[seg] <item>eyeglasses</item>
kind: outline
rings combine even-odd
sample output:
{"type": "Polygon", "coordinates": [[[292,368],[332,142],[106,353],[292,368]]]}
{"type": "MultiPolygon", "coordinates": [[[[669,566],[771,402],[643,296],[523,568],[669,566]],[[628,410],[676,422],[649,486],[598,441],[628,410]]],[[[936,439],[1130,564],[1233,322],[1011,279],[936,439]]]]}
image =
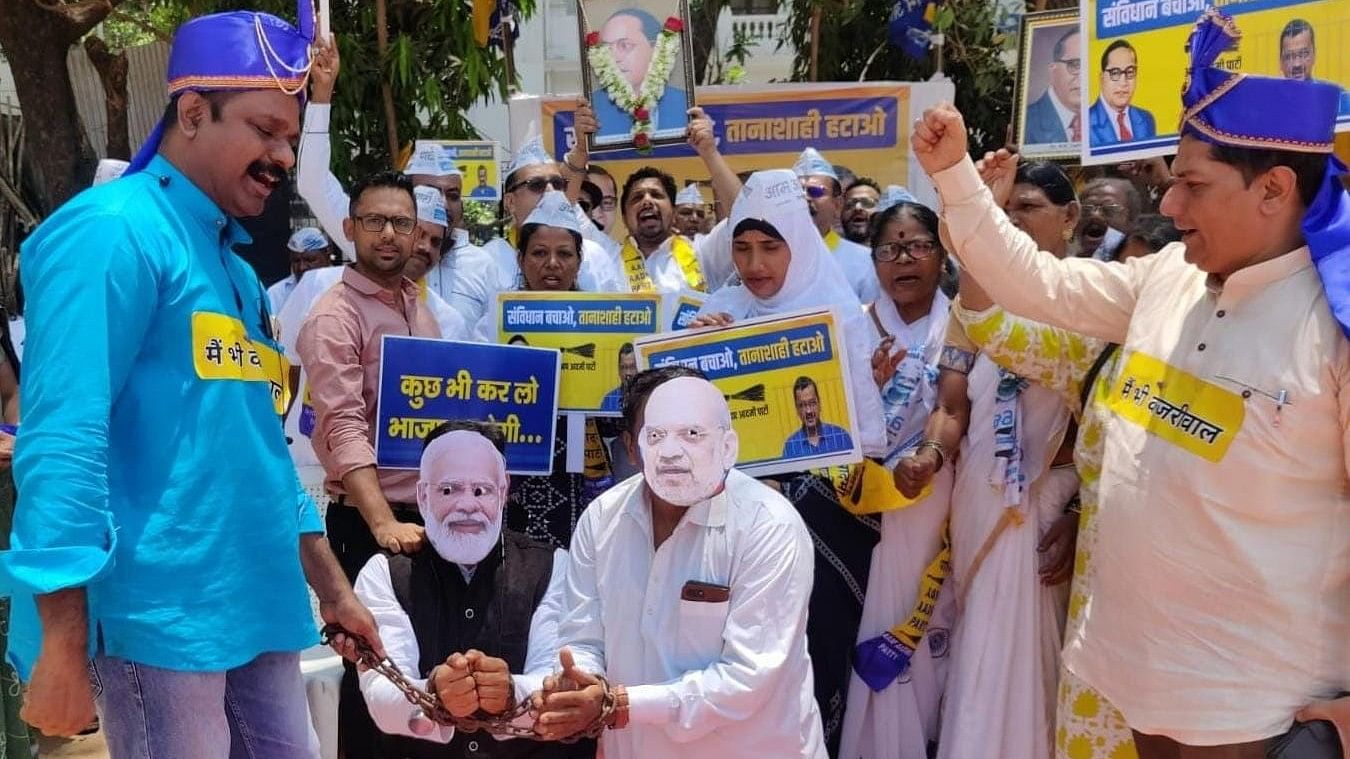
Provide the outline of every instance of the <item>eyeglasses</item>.
{"type": "Polygon", "coordinates": [[[1096,215],[1098,212],[1104,216],[1114,216],[1123,212],[1125,208],[1118,204],[1091,204],[1085,203],[1081,205],[1083,214],[1089,216],[1096,215]]]}
{"type": "Polygon", "coordinates": [[[1081,69],[1081,59],[1075,58],[1073,59],[1056,59],[1055,62],[1065,66],[1069,73],[1075,75],[1079,74],[1081,69]]]}
{"type": "Polygon", "coordinates": [[[560,176],[552,176],[550,177],[536,177],[531,179],[518,182],[511,186],[507,191],[512,192],[523,187],[536,194],[542,194],[548,189],[552,189],[558,191],[564,191],[566,188],[566,181],[560,176]]]}
{"type": "Polygon", "coordinates": [[[1289,51],[1281,53],[1281,61],[1288,63],[1295,63],[1293,62],[1304,63],[1313,58],[1313,51],[1310,47],[1297,50],[1289,51]]]}
{"type": "Polygon", "coordinates": [[[1123,69],[1119,68],[1107,68],[1104,72],[1112,82],[1119,82],[1123,79],[1131,82],[1137,78],[1137,66],[1130,66],[1123,69]]]}
{"type": "Polygon", "coordinates": [[[812,199],[818,199],[835,194],[831,188],[824,187],[817,185],[805,185],[804,189],[807,195],[812,199]]]}
{"type": "Polygon", "coordinates": [[[606,211],[612,211],[616,209],[617,205],[617,196],[606,195],[602,197],[601,208],[606,211]]]}
{"type": "Polygon", "coordinates": [[[402,216],[392,217],[379,214],[368,214],[356,217],[364,230],[373,233],[382,232],[387,225],[392,225],[395,232],[404,235],[410,235],[416,227],[416,220],[411,217],[402,216]]]}
{"type": "Polygon", "coordinates": [[[860,197],[856,197],[845,202],[845,207],[851,209],[855,207],[859,207],[867,210],[874,209],[878,205],[877,201],[869,197],[864,196],[860,197]]]}
{"type": "Polygon", "coordinates": [[[873,251],[874,260],[887,263],[898,261],[902,253],[908,255],[912,260],[919,261],[929,258],[933,253],[939,249],[937,241],[929,239],[917,239],[908,241],[885,243],[877,246],[873,251]]]}
{"type": "Polygon", "coordinates": [[[498,488],[495,484],[485,481],[474,481],[452,480],[438,483],[434,487],[441,496],[448,497],[459,497],[468,495],[478,499],[494,499],[498,492],[498,488]]]}

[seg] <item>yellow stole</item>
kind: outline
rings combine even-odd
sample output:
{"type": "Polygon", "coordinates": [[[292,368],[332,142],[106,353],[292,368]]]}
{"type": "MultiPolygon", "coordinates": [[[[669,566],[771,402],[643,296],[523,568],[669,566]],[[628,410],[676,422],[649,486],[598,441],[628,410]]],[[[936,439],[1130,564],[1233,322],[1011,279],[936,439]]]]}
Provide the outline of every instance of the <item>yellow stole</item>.
{"type": "Polygon", "coordinates": [[[828,249],[832,252],[836,251],[842,239],[835,230],[831,229],[823,238],[828,249]]]}
{"type": "MultiPolygon", "coordinates": [[[[687,239],[679,235],[673,235],[671,239],[671,254],[690,288],[702,292],[707,292],[706,281],[698,261],[697,254],[692,245],[687,239]]],[[[621,255],[625,272],[630,289],[633,293],[652,292],[656,289],[646,267],[645,258],[637,248],[631,236],[625,240],[621,255]]]]}

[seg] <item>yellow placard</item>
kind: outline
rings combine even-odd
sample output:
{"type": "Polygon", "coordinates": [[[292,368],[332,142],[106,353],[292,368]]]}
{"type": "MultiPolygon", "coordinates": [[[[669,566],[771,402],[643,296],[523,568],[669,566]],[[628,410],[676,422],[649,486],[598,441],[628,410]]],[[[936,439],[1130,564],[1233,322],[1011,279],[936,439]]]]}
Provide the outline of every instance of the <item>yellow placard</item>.
{"type": "Polygon", "coordinates": [[[278,414],[283,414],[289,405],[290,393],[288,380],[289,362],[279,351],[264,343],[250,339],[243,323],[230,315],[208,312],[194,312],[192,319],[192,331],[194,368],[199,378],[206,380],[232,380],[270,382],[274,405],[278,414]]]}
{"type": "Polygon", "coordinates": [[[500,169],[496,151],[497,143],[489,141],[459,141],[437,140],[432,142],[441,146],[463,175],[462,188],[462,198],[470,200],[492,202],[501,200],[500,169]]]}
{"type": "Polygon", "coordinates": [[[637,338],[662,331],[661,306],[663,295],[656,293],[504,292],[498,295],[495,314],[498,343],[559,349],[562,371],[558,407],[564,411],[577,411],[597,415],[618,415],[621,411],[620,380],[637,372],[637,360],[632,345],[637,338]]]}
{"type": "Polygon", "coordinates": [[[845,348],[833,314],[829,309],[814,309],[746,321],[728,327],[669,333],[640,339],[635,343],[641,368],[679,364],[700,370],[724,393],[740,443],[738,469],[757,475],[800,471],[841,464],[859,463],[862,459],[847,371],[845,348]]]}
{"type": "Polygon", "coordinates": [[[1109,408],[1119,417],[1144,428],[1151,434],[1213,463],[1221,461],[1241,427],[1245,417],[1244,401],[1238,394],[1202,379],[1146,354],[1134,351],[1128,354],[1122,371],[1111,392],[1109,408]]]}
{"type": "MultiPolygon", "coordinates": [[[[1220,0],[1211,4],[1202,0],[1089,0],[1081,5],[1085,45],[1081,67],[1083,87],[1083,164],[1100,164],[1175,153],[1182,106],[1180,95],[1189,65],[1187,41],[1194,24],[1208,4],[1232,16],[1243,34],[1236,49],[1222,54],[1215,65],[1234,71],[1269,77],[1309,77],[1350,87],[1350,58],[1344,52],[1350,43],[1350,17],[1345,0],[1220,0]],[[1109,107],[1101,103],[1103,87],[1111,84],[1102,64],[1107,48],[1118,41],[1125,41],[1136,51],[1133,93],[1127,105],[1139,113],[1130,117],[1132,140],[1122,142],[1119,128],[1108,121],[1109,107]],[[1312,30],[1287,37],[1283,32],[1305,27],[1312,30]],[[1153,129],[1139,128],[1151,121],[1153,129]]],[[[1350,97],[1342,93],[1337,131],[1350,130],[1350,97]]],[[[1118,72],[1114,91],[1121,92],[1132,82],[1118,72]]]]}

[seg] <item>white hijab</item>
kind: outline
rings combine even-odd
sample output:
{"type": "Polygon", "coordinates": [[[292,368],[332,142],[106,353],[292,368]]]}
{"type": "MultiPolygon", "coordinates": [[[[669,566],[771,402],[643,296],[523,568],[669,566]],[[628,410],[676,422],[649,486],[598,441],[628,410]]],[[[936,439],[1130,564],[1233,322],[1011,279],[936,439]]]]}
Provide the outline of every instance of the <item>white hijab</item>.
{"type": "Polygon", "coordinates": [[[841,329],[848,347],[851,387],[860,427],[863,452],[871,456],[883,456],[887,449],[880,394],[872,378],[870,361],[874,329],[859,300],[813,223],[799,179],[791,170],[758,171],[750,177],[733,205],[728,223],[732,232],[745,219],[755,219],[769,224],[779,232],[791,252],[791,259],[783,287],[770,298],[758,298],[740,283],[720,288],[705,301],[701,313],[725,312],[738,320],[779,314],[802,309],[833,306],[844,320],[841,329]]]}

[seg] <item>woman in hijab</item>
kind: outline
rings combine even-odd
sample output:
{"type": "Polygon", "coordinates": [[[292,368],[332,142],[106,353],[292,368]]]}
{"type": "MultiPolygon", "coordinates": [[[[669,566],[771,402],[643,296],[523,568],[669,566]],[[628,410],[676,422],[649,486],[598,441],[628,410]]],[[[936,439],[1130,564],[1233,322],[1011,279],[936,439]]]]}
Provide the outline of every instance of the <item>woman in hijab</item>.
{"type": "MultiPolygon", "coordinates": [[[[930,418],[926,441],[898,467],[911,490],[955,461],[956,470],[951,503],[952,590],[961,614],[953,636],[938,749],[938,759],[1041,759],[1051,754],[1060,644],[1067,603],[1067,570],[1071,568],[1073,516],[1066,516],[1079,485],[1070,454],[1074,437],[1068,400],[1041,374],[1023,377],[1001,367],[973,341],[958,321],[964,303],[980,309],[992,304],[965,271],[941,362],[938,406],[930,418]],[[950,401],[959,387],[966,397],[950,401]]],[[[1015,185],[997,192],[1013,222],[1060,256],[1067,254],[1078,208],[1067,176],[1052,164],[1031,164],[1018,173],[1015,185]]]]}
{"type": "MultiPolygon", "coordinates": [[[[814,225],[799,180],[790,170],[757,172],[747,180],[731,211],[732,256],[741,282],[713,292],[692,326],[726,325],[736,321],[816,307],[834,307],[848,351],[849,385],[860,429],[854,431],[866,456],[880,458],[887,452],[880,396],[869,365],[876,331],[814,225]]],[[[874,516],[855,516],[843,506],[843,478],[823,471],[774,476],[811,530],[818,554],[807,632],[817,698],[831,755],[838,755],[854,647],[860,623],[874,546],[879,538],[879,522],[874,516]]]]}
{"type": "MultiPolygon", "coordinates": [[[[511,479],[506,527],[565,550],[569,547],[572,533],[586,505],[612,484],[607,454],[593,421],[581,415],[568,414],[557,418],[552,473],[546,476],[518,476],[511,479]],[[583,472],[568,472],[567,467],[567,428],[573,424],[585,426],[585,464],[583,472]]],[[[577,291],[583,256],[583,243],[575,210],[562,192],[549,190],[545,193],[519,230],[517,260],[520,277],[520,291],[577,291]]],[[[497,342],[497,308],[490,307],[476,328],[479,339],[486,342],[497,342]]],[[[505,343],[522,343],[520,336],[509,336],[505,343]]]]}
{"type": "MultiPolygon", "coordinates": [[[[855,671],[850,682],[840,755],[868,759],[926,759],[938,736],[940,704],[947,665],[946,651],[953,609],[949,592],[940,596],[939,604],[926,606],[929,592],[941,588],[946,526],[950,510],[953,468],[947,467],[934,478],[930,495],[879,515],[882,536],[874,552],[861,625],[855,671]],[[904,623],[917,641],[886,633],[904,623]]],[[[888,191],[871,223],[872,257],[882,294],[867,307],[875,347],[871,353],[874,381],[881,391],[887,440],[886,464],[891,465],[923,441],[925,424],[936,403],[938,363],[947,329],[950,301],[940,288],[947,257],[939,237],[939,219],[931,209],[911,200],[891,199],[888,191]]]]}

